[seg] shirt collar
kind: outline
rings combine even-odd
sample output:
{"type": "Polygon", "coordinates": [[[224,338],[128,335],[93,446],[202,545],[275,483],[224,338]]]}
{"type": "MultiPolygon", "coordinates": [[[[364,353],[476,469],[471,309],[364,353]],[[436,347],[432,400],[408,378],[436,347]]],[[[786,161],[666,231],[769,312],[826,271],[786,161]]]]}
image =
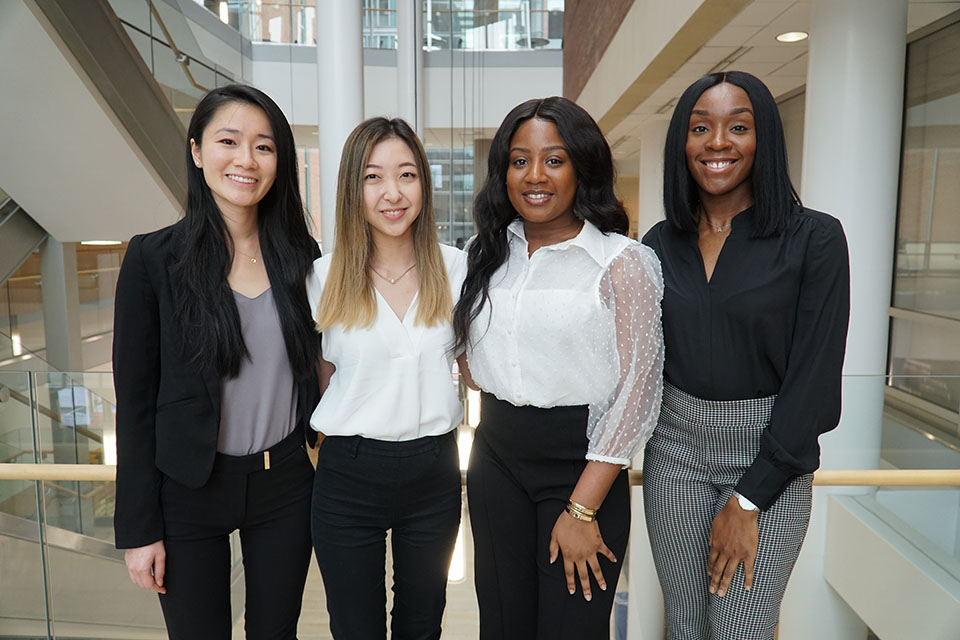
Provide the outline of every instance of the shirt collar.
{"type": "MultiPolygon", "coordinates": [[[[584,221],[582,229],[575,237],[555,245],[551,245],[543,248],[551,250],[563,250],[575,246],[583,249],[602,269],[606,266],[604,241],[605,235],[589,221],[584,221]]],[[[508,232],[513,234],[526,245],[525,233],[522,219],[517,217],[508,225],[508,232]]]]}

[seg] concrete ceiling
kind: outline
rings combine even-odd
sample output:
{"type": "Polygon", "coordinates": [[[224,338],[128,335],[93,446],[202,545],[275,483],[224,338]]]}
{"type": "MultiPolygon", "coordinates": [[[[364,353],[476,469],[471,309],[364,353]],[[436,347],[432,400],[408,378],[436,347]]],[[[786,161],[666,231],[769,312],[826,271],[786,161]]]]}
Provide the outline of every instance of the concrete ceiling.
{"type": "MultiPolygon", "coordinates": [[[[690,83],[707,73],[728,69],[747,71],[764,81],[776,97],[781,97],[801,88],[806,84],[808,40],[788,44],[779,42],[775,39],[778,34],[789,31],[809,31],[811,2],[803,0],[753,0],[725,24],[715,26],[713,35],[700,43],[693,54],[678,66],[668,78],[651,91],[623,117],[618,116],[605,131],[622,174],[636,173],[642,127],[646,122],[656,119],[668,119],[679,96],[690,83]]],[[[910,0],[908,7],[908,34],[960,9],[960,2],[951,0],[910,0]]],[[[606,114],[593,112],[594,116],[601,122],[606,114]]],[[[615,61],[601,60],[601,64],[611,64],[615,61]]]]}
{"type": "Polygon", "coordinates": [[[0,142],[0,186],[59,242],[90,240],[126,240],[133,234],[155,229],[176,221],[181,207],[165,186],[39,10],[27,2],[0,2],[0,142]]]}

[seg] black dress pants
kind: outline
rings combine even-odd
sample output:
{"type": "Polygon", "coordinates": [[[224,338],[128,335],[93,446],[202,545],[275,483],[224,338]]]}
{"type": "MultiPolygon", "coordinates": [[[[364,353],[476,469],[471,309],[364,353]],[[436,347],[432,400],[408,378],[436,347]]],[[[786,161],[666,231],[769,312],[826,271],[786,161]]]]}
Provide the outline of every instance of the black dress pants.
{"type": "Polygon", "coordinates": [[[549,541],[554,526],[585,466],[587,409],[583,406],[544,409],[530,406],[518,407],[486,393],[482,394],[482,420],[475,435],[468,472],[468,501],[475,547],[475,574],[480,613],[480,639],[485,640],[598,640],[609,637],[610,613],[629,535],[630,520],[629,487],[625,470],[618,475],[596,517],[604,543],[617,555],[617,564],[598,556],[608,588],[602,592],[591,575],[593,598],[587,603],[579,586],[573,596],[567,590],[562,558],[549,563],[549,541]]]}
{"type": "Polygon", "coordinates": [[[461,491],[458,450],[454,431],[443,435],[393,443],[356,436],[326,436],[319,451],[312,515],[313,542],[324,585],[332,635],[338,640],[382,640],[386,639],[385,542],[387,530],[391,530],[394,599],[391,624],[392,640],[432,640],[440,638],[448,571],[460,521],[461,491]]]}
{"type": "Polygon", "coordinates": [[[229,640],[232,636],[230,585],[231,561],[229,535],[239,528],[246,586],[245,625],[247,639],[295,640],[305,582],[310,560],[309,508],[314,470],[305,449],[303,431],[299,428],[270,450],[270,469],[265,469],[263,452],[247,456],[218,455],[209,481],[200,489],[190,489],[165,476],[160,490],[165,526],[166,573],[164,583],[168,593],[159,596],[169,636],[172,640],[229,640]]]}

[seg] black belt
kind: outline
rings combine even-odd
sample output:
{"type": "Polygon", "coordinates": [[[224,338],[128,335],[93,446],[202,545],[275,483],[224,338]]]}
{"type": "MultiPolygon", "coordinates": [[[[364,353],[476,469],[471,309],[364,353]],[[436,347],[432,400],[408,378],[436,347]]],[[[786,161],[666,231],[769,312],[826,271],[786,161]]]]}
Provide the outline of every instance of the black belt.
{"type": "Polygon", "coordinates": [[[276,444],[263,451],[238,457],[217,452],[213,468],[216,471],[230,473],[251,473],[257,471],[270,469],[272,465],[276,465],[298,449],[305,448],[305,442],[302,430],[298,427],[282,440],[276,444]]]}

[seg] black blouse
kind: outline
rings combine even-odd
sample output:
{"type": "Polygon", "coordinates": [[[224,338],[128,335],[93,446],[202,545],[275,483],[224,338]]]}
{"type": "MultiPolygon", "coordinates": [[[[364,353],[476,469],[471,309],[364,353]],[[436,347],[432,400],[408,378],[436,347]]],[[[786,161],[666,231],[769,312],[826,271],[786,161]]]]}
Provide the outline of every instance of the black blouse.
{"type": "Polygon", "coordinates": [[[849,265],[846,241],[840,222],[829,215],[807,209],[797,210],[783,233],[767,238],[753,238],[753,208],[737,214],[708,283],[696,233],[679,231],[667,221],[656,224],[642,240],[659,254],[666,288],[662,302],[665,346],[664,378],[677,388],[697,397],[714,400],[735,400],[777,395],[769,426],[763,434],[759,453],[735,488],[762,509],[768,508],[792,479],[819,467],[819,435],[834,428],[840,419],[841,377],[849,313],[849,265]]]}

